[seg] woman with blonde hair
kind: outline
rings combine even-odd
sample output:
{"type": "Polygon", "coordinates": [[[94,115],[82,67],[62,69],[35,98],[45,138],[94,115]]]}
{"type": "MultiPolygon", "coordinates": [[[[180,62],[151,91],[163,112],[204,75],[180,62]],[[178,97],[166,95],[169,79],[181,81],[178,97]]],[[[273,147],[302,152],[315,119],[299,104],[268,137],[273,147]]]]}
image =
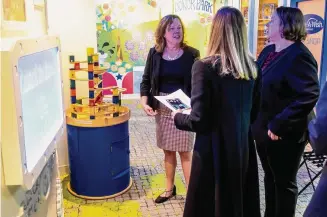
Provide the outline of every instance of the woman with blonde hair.
{"type": "Polygon", "coordinates": [[[253,59],[250,55],[248,49],[245,21],[240,11],[231,7],[222,7],[216,14],[213,20],[207,57],[194,63],[192,70],[191,111],[190,115],[177,112],[172,113],[176,127],[181,130],[196,132],[196,138],[193,155],[190,181],[185,204],[184,217],[198,216],[210,217],[214,216],[225,217],[260,217],[259,189],[256,153],[250,130],[251,120],[255,118],[256,109],[251,105],[260,98],[254,97],[258,91],[260,74],[253,59]]]}
{"type": "Polygon", "coordinates": [[[162,104],[155,100],[153,96],[166,95],[181,89],[189,96],[191,91],[191,71],[193,63],[200,56],[199,51],[185,44],[184,39],[184,27],[180,18],[176,15],[167,15],[161,19],[156,31],[156,42],[155,47],[150,49],[147,60],[141,84],[141,103],[143,108],[147,115],[151,116],[155,116],[156,130],[157,146],[164,151],[165,158],[166,186],[166,191],[157,197],[155,203],[162,203],[168,200],[172,197],[176,195],[176,188],[174,184],[175,171],[177,165],[176,152],[178,152],[181,159],[181,163],[187,187],[189,179],[191,166],[191,152],[193,148],[194,137],[193,133],[178,130],[174,125],[173,121],[170,117],[170,110],[162,104]]]}

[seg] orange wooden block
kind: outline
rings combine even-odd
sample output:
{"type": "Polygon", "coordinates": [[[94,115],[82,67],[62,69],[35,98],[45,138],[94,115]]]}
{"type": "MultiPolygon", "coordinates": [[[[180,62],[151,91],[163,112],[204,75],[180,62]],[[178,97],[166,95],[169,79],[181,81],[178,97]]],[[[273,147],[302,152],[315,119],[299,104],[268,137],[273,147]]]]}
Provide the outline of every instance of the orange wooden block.
{"type": "Polygon", "coordinates": [[[76,96],[76,89],[70,89],[70,92],[71,96],[76,96]]]}
{"type": "Polygon", "coordinates": [[[81,107],[76,107],[76,111],[78,112],[82,112],[83,110],[83,108],[81,107]]]}

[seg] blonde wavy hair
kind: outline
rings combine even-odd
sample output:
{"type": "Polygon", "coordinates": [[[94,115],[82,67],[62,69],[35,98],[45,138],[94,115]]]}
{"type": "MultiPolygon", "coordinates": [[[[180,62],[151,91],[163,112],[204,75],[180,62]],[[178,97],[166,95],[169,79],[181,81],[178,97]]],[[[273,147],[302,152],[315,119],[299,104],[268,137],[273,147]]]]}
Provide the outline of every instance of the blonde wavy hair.
{"type": "Polygon", "coordinates": [[[257,78],[257,70],[255,62],[248,49],[248,45],[247,32],[245,21],[243,16],[239,10],[235,8],[231,7],[223,7],[218,10],[213,20],[212,25],[209,43],[208,46],[207,55],[211,57],[217,57],[212,59],[212,63],[215,65],[218,60],[221,61],[221,75],[227,75],[232,74],[235,78],[248,80],[257,78]]]}

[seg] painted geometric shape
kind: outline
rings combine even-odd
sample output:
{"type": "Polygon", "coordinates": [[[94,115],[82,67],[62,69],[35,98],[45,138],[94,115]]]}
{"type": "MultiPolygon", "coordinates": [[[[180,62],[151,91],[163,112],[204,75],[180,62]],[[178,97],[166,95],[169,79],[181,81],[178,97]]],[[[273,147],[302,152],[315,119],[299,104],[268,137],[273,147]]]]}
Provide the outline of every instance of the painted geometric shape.
{"type": "Polygon", "coordinates": [[[122,80],[122,75],[121,74],[117,74],[116,77],[117,80],[122,80]]]}
{"type": "MultiPolygon", "coordinates": [[[[104,73],[102,77],[103,81],[102,82],[103,88],[109,87],[112,86],[117,86],[117,82],[115,76],[114,77],[111,73],[107,72],[105,73],[104,73]]],[[[109,90],[104,90],[103,93],[105,95],[111,95],[111,91],[109,90]]]]}
{"type": "Polygon", "coordinates": [[[134,87],[133,82],[133,72],[128,72],[124,77],[122,83],[122,88],[126,88],[126,91],[122,93],[125,94],[132,94],[134,93],[133,88],[134,87]]]}

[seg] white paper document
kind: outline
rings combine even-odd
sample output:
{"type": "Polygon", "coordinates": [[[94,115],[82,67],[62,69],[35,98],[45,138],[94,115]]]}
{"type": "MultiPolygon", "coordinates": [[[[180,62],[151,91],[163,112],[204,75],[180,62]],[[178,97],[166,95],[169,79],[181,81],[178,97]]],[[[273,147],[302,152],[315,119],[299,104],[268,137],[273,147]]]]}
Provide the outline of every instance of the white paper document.
{"type": "Polygon", "coordinates": [[[173,111],[179,110],[179,109],[183,111],[182,113],[186,114],[190,114],[191,111],[190,98],[180,89],[168,95],[164,96],[155,96],[156,99],[162,103],[167,107],[173,111]]]}

